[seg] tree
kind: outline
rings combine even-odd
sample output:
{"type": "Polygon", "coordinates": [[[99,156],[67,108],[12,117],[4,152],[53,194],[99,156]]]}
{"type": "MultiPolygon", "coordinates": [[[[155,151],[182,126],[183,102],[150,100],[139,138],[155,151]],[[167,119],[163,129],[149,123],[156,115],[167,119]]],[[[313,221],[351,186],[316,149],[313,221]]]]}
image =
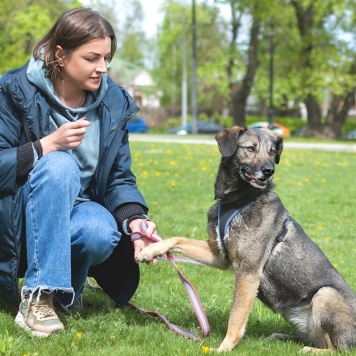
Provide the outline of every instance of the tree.
{"type": "Polygon", "coordinates": [[[259,57],[260,53],[259,49],[262,35],[261,31],[267,28],[267,24],[271,14],[274,9],[273,5],[273,1],[259,0],[250,0],[246,1],[240,0],[218,0],[215,2],[229,4],[231,11],[230,36],[230,41],[227,60],[226,61],[226,69],[230,94],[230,104],[233,120],[233,124],[241,126],[246,126],[246,108],[248,99],[255,83],[256,74],[260,63],[259,57]]]}
{"type": "Polygon", "coordinates": [[[0,74],[10,69],[18,67],[24,64],[30,58],[34,44],[47,32],[64,10],[66,10],[70,5],[68,1],[60,0],[53,0],[50,7],[46,0],[33,0],[29,1],[21,0],[14,2],[10,0],[2,0],[2,5],[0,8],[0,49],[1,53],[0,74]]]}
{"type": "Polygon", "coordinates": [[[233,122],[235,125],[246,126],[246,108],[247,100],[250,94],[253,85],[256,72],[258,65],[258,54],[259,36],[261,25],[261,20],[258,13],[258,4],[252,4],[252,8],[250,9],[242,2],[235,0],[230,0],[231,14],[231,36],[229,56],[226,67],[228,78],[228,83],[230,90],[231,103],[233,122]],[[236,59],[238,50],[237,45],[238,32],[241,27],[242,20],[248,10],[250,10],[250,19],[251,23],[249,31],[249,37],[247,50],[244,56],[245,68],[241,77],[236,77],[236,73],[235,73],[237,65],[236,59]]]}
{"type": "Polygon", "coordinates": [[[356,86],[356,48],[339,35],[355,27],[355,17],[356,5],[354,1],[342,0],[316,0],[310,1],[290,0],[291,4],[295,10],[300,37],[300,77],[303,88],[303,95],[308,114],[308,134],[317,136],[335,138],[340,136],[342,127],[347,117],[348,110],[351,106],[356,86]],[[330,105],[324,122],[321,110],[325,92],[328,93],[328,101],[330,105]]]}
{"type": "MultiPolygon", "coordinates": [[[[158,29],[156,43],[157,53],[153,73],[158,86],[164,92],[161,101],[164,106],[179,108],[181,101],[182,74],[183,66],[183,54],[186,53],[186,63],[188,82],[191,83],[192,15],[192,9],[190,5],[185,6],[181,1],[167,0],[161,10],[164,14],[163,22],[158,29]],[[182,48],[185,43],[186,51],[182,48]]],[[[197,69],[198,103],[199,111],[204,111],[209,113],[222,110],[227,97],[226,86],[222,83],[226,83],[226,76],[224,72],[226,42],[225,29],[222,25],[223,23],[215,6],[209,6],[205,4],[196,4],[196,22],[197,40],[196,47],[197,69]]]]}

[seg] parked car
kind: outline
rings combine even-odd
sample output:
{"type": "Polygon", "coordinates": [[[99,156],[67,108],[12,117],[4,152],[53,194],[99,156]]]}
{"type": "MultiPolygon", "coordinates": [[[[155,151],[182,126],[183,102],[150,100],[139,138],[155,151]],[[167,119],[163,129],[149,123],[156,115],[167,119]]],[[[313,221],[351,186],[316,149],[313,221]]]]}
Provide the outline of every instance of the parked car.
{"type": "MultiPolygon", "coordinates": [[[[216,133],[224,129],[224,127],[218,124],[212,122],[198,121],[197,124],[197,133],[216,133]]],[[[167,131],[167,132],[171,134],[184,135],[191,134],[192,132],[192,123],[188,123],[179,127],[173,128],[167,131]]]]}
{"type": "Polygon", "coordinates": [[[127,122],[126,126],[127,130],[132,133],[147,133],[149,129],[147,124],[145,120],[141,117],[137,117],[137,116],[132,118],[127,122]]]}
{"type": "Polygon", "coordinates": [[[348,139],[356,139],[356,129],[354,130],[353,130],[349,132],[344,134],[343,137],[343,138],[348,139]]]}
{"type": "MultiPolygon", "coordinates": [[[[278,123],[274,122],[273,121],[273,125],[272,130],[285,137],[291,136],[290,135],[290,129],[278,123]]],[[[267,129],[269,128],[269,124],[266,120],[266,122],[257,122],[250,125],[247,127],[252,128],[267,129]]]]}
{"type": "Polygon", "coordinates": [[[298,136],[302,137],[305,136],[306,131],[307,133],[308,127],[309,126],[304,126],[296,130],[291,134],[294,136],[298,136]]]}

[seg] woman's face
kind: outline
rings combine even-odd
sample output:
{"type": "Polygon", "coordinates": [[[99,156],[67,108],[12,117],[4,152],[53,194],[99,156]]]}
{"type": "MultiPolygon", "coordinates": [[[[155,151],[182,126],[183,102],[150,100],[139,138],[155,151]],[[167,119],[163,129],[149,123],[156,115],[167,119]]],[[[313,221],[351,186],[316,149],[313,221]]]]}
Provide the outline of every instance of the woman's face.
{"type": "Polygon", "coordinates": [[[69,55],[66,55],[60,46],[57,47],[56,56],[58,58],[62,68],[62,80],[67,89],[75,90],[78,89],[93,91],[97,90],[100,86],[103,74],[107,72],[108,64],[111,58],[111,38],[107,36],[108,37],[96,39],[81,46],[69,55]]]}

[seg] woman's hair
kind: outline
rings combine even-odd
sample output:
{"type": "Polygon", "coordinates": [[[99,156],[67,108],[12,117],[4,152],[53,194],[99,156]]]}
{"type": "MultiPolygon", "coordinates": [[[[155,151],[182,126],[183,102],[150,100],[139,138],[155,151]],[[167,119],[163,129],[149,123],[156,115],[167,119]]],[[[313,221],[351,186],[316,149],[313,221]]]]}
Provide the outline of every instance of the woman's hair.
{"type": "Polygon", "coordinates": [[[47,76],[53,79],[61,76],[61,69],[55,56],[56,50],[56,46],[60,46],[67,55],[71,55],[79,47],[93,40],[100,38],[104,38],[108,35],[111,39],[111,53],[110,58],[112,58],[116,50],[117,43],[114,31],[110,23],[100,16],[99,13],[87,8],[80,7],[72,9],[63,13],[51,29],[35,46],[33,52],[34,57],[44,61],[44,66],[47,70],[47,76]]]}

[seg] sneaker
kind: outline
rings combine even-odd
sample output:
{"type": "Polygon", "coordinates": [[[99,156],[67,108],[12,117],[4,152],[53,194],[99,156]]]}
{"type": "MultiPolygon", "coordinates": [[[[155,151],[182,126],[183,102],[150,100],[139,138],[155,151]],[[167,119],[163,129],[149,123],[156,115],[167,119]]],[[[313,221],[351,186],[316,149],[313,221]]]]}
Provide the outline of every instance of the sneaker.
{"type": "Polygon", "coordinates": [[[37,293],[34,293],[32,301],[29,301],[29,296],[25,296],[22,300],[19,307],[19,311],[14,321],[21,327],[27,331],[30,331],[34,335],[40,337],[48,337],[51,333],[64,330],[64,326],[53,309],[53,293],[48,294],[43,292],[37,301],[37,293]]]}

